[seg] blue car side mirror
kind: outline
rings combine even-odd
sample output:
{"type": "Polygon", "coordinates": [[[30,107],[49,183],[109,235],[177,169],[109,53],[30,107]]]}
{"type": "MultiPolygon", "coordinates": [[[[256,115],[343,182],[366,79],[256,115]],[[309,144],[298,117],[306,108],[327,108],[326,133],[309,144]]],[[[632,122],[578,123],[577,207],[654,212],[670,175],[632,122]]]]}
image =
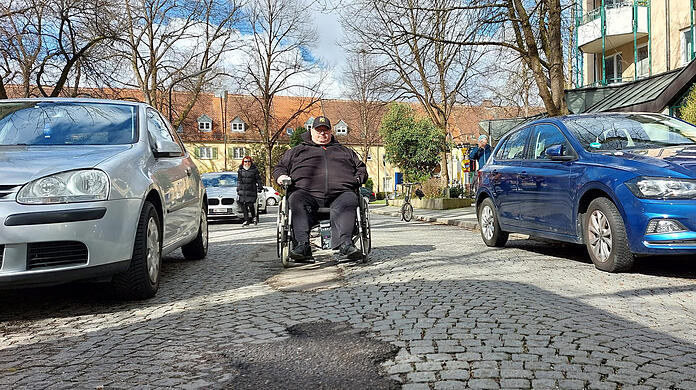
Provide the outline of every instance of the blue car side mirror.
{"type": "Polygon", "coordinates": [[[565,152],[565,145],[561,144],[553,145],[545,149],[545,154],[550,160],[555,161],[570,161],[575,159],[575,156],[571,155],[567,155],[563,152],[565,152]]]}

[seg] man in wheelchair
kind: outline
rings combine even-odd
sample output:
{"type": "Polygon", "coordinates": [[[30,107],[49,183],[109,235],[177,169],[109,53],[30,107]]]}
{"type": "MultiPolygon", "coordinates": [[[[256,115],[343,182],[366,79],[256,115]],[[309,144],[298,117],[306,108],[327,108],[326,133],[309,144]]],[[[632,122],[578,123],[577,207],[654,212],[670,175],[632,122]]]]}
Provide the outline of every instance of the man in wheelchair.
{"type": "Polygon", "coordinates": [[[295,261],[311,261],[312,251],[309,242],[309,230],[316,224],[317,212],[320,207],[330,207],[331,233],[331,248],[340,250],[340,255],[349,259],[356,260],[362,257],[362,252],[354,244],[352,239],[359,199],[356,189],[367,181],[368,176],[366,166],[354,151],[340,144],[331,133],[331,122],[324,116],[319,116],[314,121],[311,131],[301,135],[303,142],[287,151],[273,170],[273,177],[280,184],[290,179],[292,183],[289,189],[289,208],[292,216],[293,248],[289,255],[295,261]]]}

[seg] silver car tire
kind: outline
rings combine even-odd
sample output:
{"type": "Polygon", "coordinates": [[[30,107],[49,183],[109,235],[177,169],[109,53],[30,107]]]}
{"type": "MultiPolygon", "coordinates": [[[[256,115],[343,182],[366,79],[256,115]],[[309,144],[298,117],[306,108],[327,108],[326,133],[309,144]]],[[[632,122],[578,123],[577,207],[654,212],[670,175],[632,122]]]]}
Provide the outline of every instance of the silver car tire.
{"type": "Polygon", "coordinates": [[[121,299],[132,300],[139,300],[152,298],[159,289],[162,259],[161,249],[162,245],[161,223],[156,209],[152,203],[145,201],[138,223],[135,238],[133,253],[128,270],[113,276],[112,283],[115,295],[121,299]]]}
{"type": "Polygon", "coordinates": [[[206,206],[204,204],[201,214],[198,233],[195,239],[182,247],[182,252],[186,260],[199,260],[204,258],[207,256],[209,241],[209,234],[206,210],[206,206]]]}

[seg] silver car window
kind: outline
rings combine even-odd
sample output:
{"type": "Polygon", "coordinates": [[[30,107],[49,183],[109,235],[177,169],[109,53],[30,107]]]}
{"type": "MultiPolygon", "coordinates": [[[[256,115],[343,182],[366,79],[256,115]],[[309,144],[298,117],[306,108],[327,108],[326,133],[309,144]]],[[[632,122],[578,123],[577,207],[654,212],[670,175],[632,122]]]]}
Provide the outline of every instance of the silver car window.
{"type": "Polygon", "coordinates": [[[147,111],[147,122],[148,132],[154,141],[159,140],[172,142],[176,142],[173,138],[166,125],[161,119],[159,115],[155,110],[148,108],[147,111]]]}

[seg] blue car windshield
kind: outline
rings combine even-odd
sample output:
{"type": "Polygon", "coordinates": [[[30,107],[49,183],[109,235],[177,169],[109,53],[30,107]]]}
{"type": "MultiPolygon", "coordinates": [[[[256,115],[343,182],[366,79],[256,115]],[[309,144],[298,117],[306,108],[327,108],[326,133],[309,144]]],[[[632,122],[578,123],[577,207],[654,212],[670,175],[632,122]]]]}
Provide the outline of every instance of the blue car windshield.
{"type": "Polygon", "coordinates": [[[605,151],[660,148],[669,146],[688,145],[696,144],[696,126],[668,116],[659,114],[630,114],[628,115],[585,117],[574,117],[563,119],[564,123],[586,150],[591,151],[605,151]]]}
{"type": "Polygon", "coordinates": [[[236,174],[204,174],[201,179],[205,187],[236,187],[238,178],[236,174]]]}
{"type": "Polygon", "coordinates": [[[52,102],[7,102],[0,104],[0,146],[25,145],[114,145],[135,143],[137,139],[136,129],[137,107],[121,104],[96,103],[52,102]]]}

